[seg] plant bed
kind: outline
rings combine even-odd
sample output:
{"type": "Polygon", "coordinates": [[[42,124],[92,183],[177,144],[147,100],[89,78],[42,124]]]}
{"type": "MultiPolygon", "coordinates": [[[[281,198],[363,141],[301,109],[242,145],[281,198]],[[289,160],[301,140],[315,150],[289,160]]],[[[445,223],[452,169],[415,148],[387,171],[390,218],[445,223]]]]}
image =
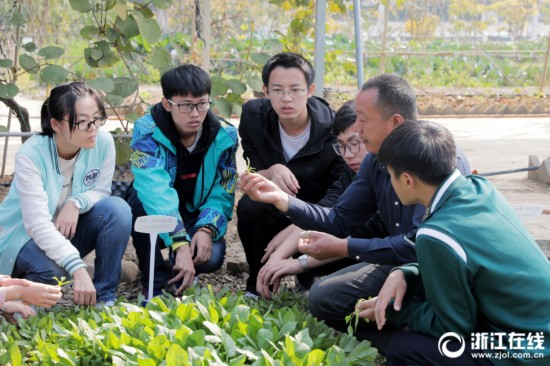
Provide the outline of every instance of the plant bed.
{"type": "Polygon", "coordinates": [[[215,294],[210,287],[194,286],[180,299],[167,296],[155,298],[144,308],[128,302],[120,301],[115,306],[101,310],[85,307],[68,308],[56,306],[50,311],[42,311],[36,316],[20,322],[19,329],[5,322],[0,323],[0,364],[20,365],[25,364],[50,365],[101,365],[105,364],[124,365],[277,365],[377,365],[382,361],[376,350],[366,341],[359,342],[355,337],[337,332],[321,322],[316,321],[307,311],[303,295],[284,290],[272,301],[243,298],[242,292],[234,294],[226,289],[215,294]]]}

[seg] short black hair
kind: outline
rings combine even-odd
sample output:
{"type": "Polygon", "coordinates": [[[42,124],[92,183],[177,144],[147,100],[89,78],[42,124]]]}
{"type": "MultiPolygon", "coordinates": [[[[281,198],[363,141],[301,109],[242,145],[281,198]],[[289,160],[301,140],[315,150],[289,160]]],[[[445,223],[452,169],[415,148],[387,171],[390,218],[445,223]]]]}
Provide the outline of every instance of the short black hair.
{"type": "Polygon", "coordinates": [[[77,100],[83,97],[88,96],[92,97],[96,102],[101,115],[105,119],[106,113],[102,95],[97,91],[87,85],[83,82],[71,82],[61,84],[53,88],[50,93],[50,96],[46,99],[41,108],[41,123],[42,135],[53,136],[54,132],[51,123],[51,119],[54,118],[59,121],[64,120],[67,116],[69,125],[69,129],[71,132],[76,129],[76,110],[75,105],[77,100]]]}
{"type": "Polygon", "coordinates": [[[398,114],[402,116],[404,120],[417,120],[417,112],[416,97],[412,88],[406,80],[399,76],[392,74],[380,74],[366,81],[361,87],[361,91],[373,89],[378,90],[378,96],[375,104],[375,108],[380,111],[383,119],[389,119],[393,114],[398,114]]]}
{"type": "Polygon", "coordinates": [[[185,96],[190,94],[194,97],[200,97],[206,94],[210,95],[211,91],[211,79],[207,72],[195,65],[191,64],[183,64],[166,71],[161,78],[161,84],[163,95],[167,100],[175,96],[185,96]]]}
{"type": "Polygon", "coordinates": [[[396,176],[400,176],[404,171],[414,175],[427,184],[437,186],[447,178],[457,166],[456,147],[453,136],[445,127],[430,121],[420,120],[416,121],[408,121],[395,128],[384,140],[378,153],[379,162],[391,168],[396,176]]]}
{"type": "Polygon", "coordinates": [[[354,102],[353,100],[349,100],[343,104],[338,110],[335,114],[332,127],[332,133],[336,136],[346,131],[349,127],[353,125],[356,119],[356,115],[355,111],[354,102]]]}
{"type": "Polygon", "coordinates": [[[313,84],[315,76],[315,72],[311,63],[301,55],[299,54],[288,52],[284,52],[275,55],[270,58],[263,67],[262,72],[262,79],[264,86],[268,87],[271,72],[277,67],[290,68],[296,68],[303,72],[308,87],[313,84]]]}

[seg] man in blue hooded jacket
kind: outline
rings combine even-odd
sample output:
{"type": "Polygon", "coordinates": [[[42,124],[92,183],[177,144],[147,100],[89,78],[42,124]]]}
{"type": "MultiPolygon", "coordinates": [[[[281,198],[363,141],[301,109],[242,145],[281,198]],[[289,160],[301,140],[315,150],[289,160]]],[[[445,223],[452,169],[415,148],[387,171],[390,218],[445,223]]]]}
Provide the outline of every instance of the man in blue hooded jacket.
{"type": "MultiPolygon", "coordinates": [[[[177,226],[172,232],[161,234],[156,244],[154,294],[158,296],[166,285],[177,284],[176,295],[192,285],[196,274],[212,272],[220,268],[224,261],[226,245],[224,239],[228,222],[232,216],[237,178],[236,153],[238,146],[237,130],[233,126],[221,122],[210,109],[211,80],[207,73],[196,65],[184,64],[167,71],[161,78],[163,98],[135,123],[131,145],[133,152],[131,159],[134,178],[133,188],[128,197],[135,223],[136,218],[145,215],[165,215],[177,217],[177,226]],[[170,248],[171,267],[166,265],[160,252],[165,247],[170,248]]],[[[149,235],[133,231],[132,236],[139,262],[142,284],[148,284],[150,245],[149,235]]]]}

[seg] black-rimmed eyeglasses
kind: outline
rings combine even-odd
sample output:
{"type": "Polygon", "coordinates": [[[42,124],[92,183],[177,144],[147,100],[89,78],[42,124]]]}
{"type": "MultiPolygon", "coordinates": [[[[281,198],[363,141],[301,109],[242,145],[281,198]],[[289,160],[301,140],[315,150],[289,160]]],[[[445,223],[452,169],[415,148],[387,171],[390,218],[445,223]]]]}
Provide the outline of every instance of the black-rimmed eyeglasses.
{"type": "Polygon", "coordinates": [[[183,103],[179,104],[169,99],[166,100],[168,100],[170,104],[177,106],[180,113],[191,113],[195,107],[199,112],[205,112],[209,110],[211,103],[211,101],[197,103],[195,104],[187,103],[183,103]]]}
{"type": "Polygon", "coordinates": [[[341,156],[345,156],[346,152],[350,152],[351,154],[355,154],[360,150],[362,143],[360,140],[353,140],[346,143],[338,143],[332,144],[332,146],[337,155],[341,156]]]}
{"type": "MultiPolygon", "coordinates": [[[[106,122],[107,117],[97,117],[90,121],[83,120],[75,122],[74,121],[74,125],[81,131],[88,131],[91,127],[93,125],[97,128],[104,126],[106,122]]],[[[68,122],[70,122],[66,120],[62,120],[68,122]]]]}

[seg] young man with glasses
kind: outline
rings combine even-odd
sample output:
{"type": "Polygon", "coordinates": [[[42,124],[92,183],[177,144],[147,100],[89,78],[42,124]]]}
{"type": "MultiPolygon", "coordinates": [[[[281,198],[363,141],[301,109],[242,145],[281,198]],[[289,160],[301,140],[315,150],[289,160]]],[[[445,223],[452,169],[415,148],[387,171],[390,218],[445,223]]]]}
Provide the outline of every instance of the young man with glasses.
{"type": "MultiPolygon", "coordinates": [[[[266,97],[250,101],[243,105],[239,128],[245,159],[255,171],[271,180],[285,192],[308,202],[316,202],[321,199],[332,184],[339,176],[344,164],[331,145],[336,142],[331,130],[334,114],[326,101],[313,96],[315,86],[313,82],[315,73],[311,64],[303,56],[293,53],[281,53],[273,56],[264,66],[262,72],[263,90],[266,97]]],[[[238,231],[246,256],[250,272],[246,288],[249,293],[257,296],[256,283],[258,273],[262,266],[261,260],[268,244],[275,235],[292,223],[288,217],[271,206],[251,200],[245,196],[240,199],[237,210],[238,220],[238,231]]]]}
{"type": "MultiPolygon", "coordinates": [[[[252,199],[272,204],[291,218],[295,224],[305,229],[318,231],[305,232],[303,242],[298,247],[301,252],[320,260],[336,257],[352,258],[359,262],[322,278],[311,287],[308,297],[308,307],[315,317],[342,331],[347,329],[345,317],[354,312],[358,300],[376,296],[393,267],[417,260],[414,245],[404,236],[414,234],[422,220],[425,210],[421,205],[403,206],[393,188],[386,167],[378,162],[377,153],[386,136],[395,128],[404,123],[415,123],[417,116],[416,97],[412,88],[407,81],[397,75],[381,74],[366,81],[355,98],[355,109],[357,117],[354,127],[369,152],[355,178],[333,207],[327,208],[305,202],[283,192],[274,184],[255,174],[248,174],[240,178],[240,186],[252,199]],[[378,211],[388,233],[388,236],[367,235],[360,237],[349,237],[352,231],[378,211]]],[[[361,339],[368,339],[376,331],[372,324],[359,322],[355,335],[361,339]]],[[[457,153],[457,169],[466,176],[470,171],[469,163],[459,149],[457,153]]],[[[374,344],[379,349],[385,345],[378,338],[374,344]]]]}
{"type": "MultiPolygon", "coordinates": [[[[319,261],[305,254],[299,255],[298,243],[302,229],[296,225],[291,224],[274,237],[269,244],[262,259],[263,266],[259,273],[256,287],[260,296],[270,300],[272,294],[278,290],[281,278],[287,275],[297,275],[300,284],[307,288],[318,278],[358,262],[352,259],[334,257],[323,261],[319,261]]],[[[336,153],[344,159],[346,164],[338,180],[334,182],[323,198],[317,204],[324,207],[331,207],[335,205],[338,199],[350,184],[357,173],[363,160],[368,153],[357,132],[354,131],[353,126],[356,118],[353,99],[342,105],[335,114],[332,130],[338,141],[332,145],[336,153]]],[[[353,230],[351,237],[362,237],[368,233],[387,237],[387,232],[377,212],[361,226],[353,230]]]]}
{"type": "MultiPolygon", "coordinates": [[[[184,64],[165,72],[160,79],[163,92],[162,101],[153,106],[135,123],[131,145],[133,152],[131,159],[134,176],[133,188],[127,195],[132,210],[133,222],[140,216],[151,215],[167,215],[177,217],[177,226],[172,232],[160,234],[156,244],[154,295],[159,295],[166,286],[175,284],[177,295],[192,285],[197,274],[212,272],[220,268],[224,261],[226,246],[224,238],[228,222],[232,216],[235,189],[237,180],[236,153],[238,146],[238,137],[236,128],[220,121],[210,109],[211,80],[207,73],[196,65],[184,64]],[[166,265],[160,252],[164,248],[170,248],[171,266],[166,265]]],[[[146,289],[149,279],[150,235],[132,231],[133,242],[138,257],[142,284],[146,289]]]]}

